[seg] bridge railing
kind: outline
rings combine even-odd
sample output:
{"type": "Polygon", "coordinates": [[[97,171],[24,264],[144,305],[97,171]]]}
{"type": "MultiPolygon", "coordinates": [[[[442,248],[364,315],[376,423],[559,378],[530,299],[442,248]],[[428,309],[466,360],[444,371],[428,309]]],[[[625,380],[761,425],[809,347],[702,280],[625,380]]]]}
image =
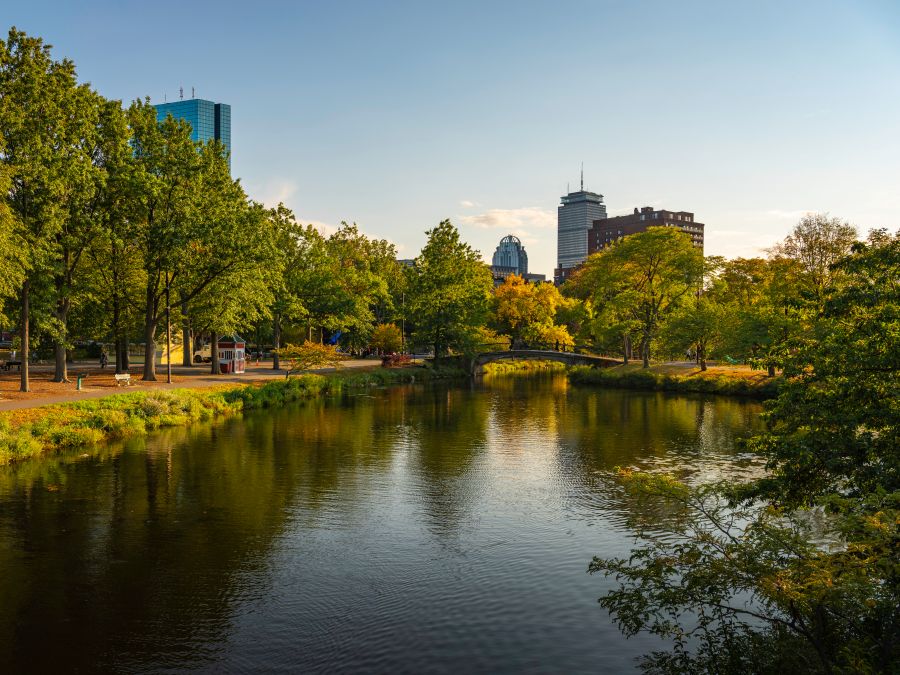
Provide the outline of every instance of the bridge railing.
{"type": "Polygon", "coordinates": [[[476,346],[481,352],[526,350],[537,351],[550,351],[564,353],[570,353],[590,355],[597,355],[591,345],[578,344],[572,345],[561,344],[557,342],[552,343],[546,342],[517,342],[514,344],[510,341],[503,341],[501,342],[482,343],[476,346]]]}

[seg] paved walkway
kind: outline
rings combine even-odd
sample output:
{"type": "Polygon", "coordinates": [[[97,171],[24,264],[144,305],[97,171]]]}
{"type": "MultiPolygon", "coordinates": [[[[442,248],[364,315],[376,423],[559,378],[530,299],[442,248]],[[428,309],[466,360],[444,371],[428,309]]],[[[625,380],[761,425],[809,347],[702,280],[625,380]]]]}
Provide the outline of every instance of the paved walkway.
{"type": "MultiPolygon", "coordinates": [[[[73,381],[72,390],[33,398],[0,401],[0,411],[16,410],[97,398],[153,389],[205,388],[233,384],[245,384],[285,378],[286,370],[273,370],[270,366],[248,366],[247,373],[240,375],[211,375],[208,370],[209,365],[190,368],[180,366],[172,368],[173,375],[178,376],[180,381],[167,384],[165,367],[159,368],[157,372],[158,381],[154,383],[143,382],[139,373],[132,372],[132,386],[117,389],[108,387],[94,388],[87,386],[81,391],[74,390],[74,378],[71,374],[78,371],[78,367],[70,368],[70,375],[73,381]]],[[[373,359],[357,359],[343,362],[340,369],[380,367],[380,361],[373,359]]],[[[335,368],[326,368],[307,372],[318,373],[334,372],[335,368]]],[[[89,383],[89,376],[84,383],[89,383]]]]}

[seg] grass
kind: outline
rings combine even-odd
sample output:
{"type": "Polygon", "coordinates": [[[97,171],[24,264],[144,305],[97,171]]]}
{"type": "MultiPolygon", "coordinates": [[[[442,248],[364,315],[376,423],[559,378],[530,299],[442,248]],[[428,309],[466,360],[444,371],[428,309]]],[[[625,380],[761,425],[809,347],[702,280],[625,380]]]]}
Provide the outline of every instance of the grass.
{"type": "Polygon", "coordinates": [[[495,375],[519,373],[527,373],[539,371],[546,371],[565,370],[566,366],[562,363],[553,361],[531,360],[502,360],[488,363],[483,366],[485,375],[495,375]]]}
{"type": "Polygon", "coordinates": [[[458,369],[439,367],[411,367],[392,369],[375,369],[362,372],[341,371],[326,375],[301,375],[260,385],[254,384],[227,386],[208,389],[178,389],[120,394],[97,399],[0,413],[0,466],[47,454],[84,446],[95,445],[108,440],[143,434],[165,427],[186,426],[195,423],[238,414],[245,410],[280,407],[292,402],[324,395],[333,395],[349,389],[468,377],[466,372],[458,369]]]}
{"type": "Polygon", "coordinates": [[[658,365],[645,369],[638,363],[608,368],[594,368],[586,366],[576,366],[569,369],[569,381],[577,385],[590,385],[639,390],[656,390],[706,393],[763,398],[771,398],[777,395],[782,377],[768,377],[766,373],[739,366],[725,367],[712,367],[704,372],[698,368],[658,365]]]}

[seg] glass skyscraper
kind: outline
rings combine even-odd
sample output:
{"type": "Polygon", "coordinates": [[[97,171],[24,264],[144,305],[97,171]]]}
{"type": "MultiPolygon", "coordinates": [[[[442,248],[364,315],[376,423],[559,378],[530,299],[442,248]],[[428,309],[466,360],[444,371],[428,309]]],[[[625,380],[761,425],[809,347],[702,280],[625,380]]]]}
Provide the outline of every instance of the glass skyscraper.
{"type": "Polygon", "coordinates": [[[154,105],[157,111],[158,120],[163,121],[169,113],[175,118],[187,121],[192,126],[192,140],[200,142],[205,142],[211,139],[220,141],[228,153],[229,167],[231,163],[231,107],[227,104],[217,103],[208,100],[191,98],[191,99],[154,105]]]}

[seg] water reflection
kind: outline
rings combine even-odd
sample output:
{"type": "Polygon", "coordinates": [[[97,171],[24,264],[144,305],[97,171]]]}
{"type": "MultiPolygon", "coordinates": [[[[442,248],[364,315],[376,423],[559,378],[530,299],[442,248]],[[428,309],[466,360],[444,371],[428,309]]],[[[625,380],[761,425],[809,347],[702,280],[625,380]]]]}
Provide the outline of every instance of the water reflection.
{"type": "Polygon", "coordinates": [[[596,603],[605,586],[584,573],[591,554],[624,552],[631,543],[625,521],[641,513],[607,479],[614,465],[670,469],[696,480],[744,472],[753,463],[734,454],[734,440],[757,424],[758,406],[744,401],[571,388],[557,375],[532,378],[497,378],[475,387],[394,388],[251,415],[216,426],[176,430],[114,446],[87,458],[72,456],[0,470],[0,671],[67,670],[141,672],[173,670],[455,670],[496,671],[623,670],[650,645],[647,638],[625,642],[596,603]]]}

